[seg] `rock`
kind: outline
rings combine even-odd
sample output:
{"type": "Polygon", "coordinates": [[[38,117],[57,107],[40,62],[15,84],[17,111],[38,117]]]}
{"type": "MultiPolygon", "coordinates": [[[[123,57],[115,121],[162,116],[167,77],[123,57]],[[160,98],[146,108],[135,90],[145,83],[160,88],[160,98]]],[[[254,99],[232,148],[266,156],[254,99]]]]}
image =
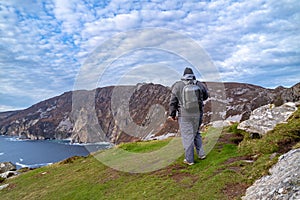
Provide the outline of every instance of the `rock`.
{"type": "Polygon", "coordinates": [[[0,173],[3,173],[9,171],[15,171],[16,169],[16,167],[13,163],[9,162],[4,162],[0,163],[0,173]]]}
{"type": "Polygon", "coordinates": [[[208,124],[209,125],[215,128],[220,128],[229,126],[233,124],[233,122],[226,120],[222,121],[224,120],[217,120],[219,121],[214,121],[208,124]]]}
{"type": "Polygon", "coordinates": [[[0,174],[0,177],[6,179],[10,177],[14,176],[18,174],[18,172],[14,171],[7,171],[5,172],[0,174]]]}
{"type": "Polygon", "coordinates": [[[0,186],[0,190],[2,190],[8,187],[9,185],[10,184],[5,184],[0,186]]]}
{"type": "Polygon", "coordinates": [[[289,102],[277,107],[276,108],[274,104],[269,104],[258,108],[253,111],[249,119],[242,122],[238,125],[238,129],[244,130],[250,133],[258,134],[261,136],[268,132],[269,131],[274,129],[274,128],[277,124],[286,122],[288,119],[297,109],[296,103],[289,102]]]}
{"type": "Polygon", "coordinates": [[[271,175],[265,176],[255,182],[252,186],[247,189],[246,194],[241,200],[264,199],[295,200],[300,199],[300,149],[291,150],[291,151],[279,157],[278,163],[272,167],[269,171],[271,175]]]}

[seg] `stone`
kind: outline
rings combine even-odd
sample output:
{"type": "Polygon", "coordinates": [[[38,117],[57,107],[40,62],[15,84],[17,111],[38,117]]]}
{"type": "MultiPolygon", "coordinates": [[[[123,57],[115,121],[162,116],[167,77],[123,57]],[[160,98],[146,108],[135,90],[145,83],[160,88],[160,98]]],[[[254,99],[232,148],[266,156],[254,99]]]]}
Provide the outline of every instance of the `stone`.
{"type": "Polygon", "coordinates": [[[9,171],[15,171],[16,169],[16,167],[13,163],[9,162],[4,162],[0,163],[0,173],[3,173],[9,171]]]}
{"type": "Polygon", "coordinates": [[[16,171],[7,171],[5,172],[0,174],[0,177],[6,179],[10,177],[14,176],[18,174],[16,171]]]}
{"type": "Polygon", "coordinates": [[[241,200],[264,199],[274,199],[291,200],[295,200],[299,199],[300,195],[300,149],[294,149],[283,155],[279,157],[278,163],[273,166],[269,171],[270,175],[261,178],[255,182],[252,186],[247,189],[246,194],[241,200]]]}
{"type": "Polygon", "coordinates": [[[277,124],[286,122],[288,119],[297,109],[296,103],[290,102],[289,102],[275,108],[274,104],[269,104],[258,108],[253,111],[252,112],[249,119],[242,122],[238,125],[238,129],[244,130],[250,133],[254,134],[258,134],[261,136],[268,132],[269,131],[273,130],[277,124]]]}
{"type": "Polygon", "coordinates": [[[233,124],[231,121],[225,120],[216,120],[218,121],[214,121],[208,124],[215,128],[221,128],[229,126],[233,124]]]}
{"type": "Polygon", "coordinates": [[[8,187],[9,185],[10,184],[5,184],[0,186],[0,190],[2,190],[8,187]]]}

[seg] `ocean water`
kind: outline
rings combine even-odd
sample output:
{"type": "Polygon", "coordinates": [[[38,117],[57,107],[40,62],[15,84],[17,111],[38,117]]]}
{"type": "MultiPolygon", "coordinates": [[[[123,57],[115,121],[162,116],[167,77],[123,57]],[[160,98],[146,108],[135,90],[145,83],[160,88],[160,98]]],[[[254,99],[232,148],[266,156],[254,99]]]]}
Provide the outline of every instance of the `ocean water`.
{"type": "Polygon", "coordinates": [[[78,144],[72,144],[68,141],[48,140],[19,140],[18,138],[14,137],[0,136],[0,162],[11,162],[16,164],[17,168],[27,167],[36,168],[42,166],[48,165],[65,159],[74,156],[86,156],[93,152],[98,150],[110,148],[113,145],[106,143],[88,144],[84,145],[78,144]]]}

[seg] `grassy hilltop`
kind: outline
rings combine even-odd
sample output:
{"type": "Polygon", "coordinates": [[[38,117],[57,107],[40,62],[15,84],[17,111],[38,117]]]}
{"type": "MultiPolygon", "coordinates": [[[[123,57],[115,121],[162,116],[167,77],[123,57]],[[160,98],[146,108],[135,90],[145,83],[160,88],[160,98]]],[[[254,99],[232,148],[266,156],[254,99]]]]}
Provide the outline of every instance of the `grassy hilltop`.
{"type": "MultiPolygon", "coordinates": [[[[1,200],[22,199],[122,199],[238,199],[244,195],[246,188],[250,186],[255,180],[268,173],[268,169],[277,162],[278,157],[292,148],[300,148],[300,109],[298,109],[290,119],[288,123],[277,125],[275,129],[267,134],[261,139],[251,139],[249,134],[243,131],[237,130],[237,123],[230,127],[223,129],[221,136],[216,144],[205,160],[196,160],[194,166],[187,166],[182,163],[183,155],[179,158],[171,165],[167,167],[153,172],[137,174],[117,171],[104,165],[91,155],[87,157],[73,157],[52,165],[25,172],[18,176],[4,181],[2,184],[9,183],[9,187],[0,192],[1,200]]],[[[122,144],[116,147],[125,149],[134,152],[142,152],[153,151],[166,145],[171,139],[160,141],[138,142],[134,143],[122,144]]]]}

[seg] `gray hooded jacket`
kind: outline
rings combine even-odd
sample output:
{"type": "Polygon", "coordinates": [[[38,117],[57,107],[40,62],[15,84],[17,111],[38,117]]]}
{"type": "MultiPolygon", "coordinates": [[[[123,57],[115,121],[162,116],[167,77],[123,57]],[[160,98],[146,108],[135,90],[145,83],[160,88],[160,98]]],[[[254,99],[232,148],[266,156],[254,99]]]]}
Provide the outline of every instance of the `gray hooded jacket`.
{"type": "Polygon", "coordinates": [[[181,117],[202,117],[203,113],[203,101],[205,101],[208,97],[208,92],[204,84],[199,81],[196,81],[196,85],[199,86],[200,89],[202,93],[202,98],[201,105],[199,105],[199,111],[196,111],[192,113],[185,110],[182,105],[182,92],[185,85],[184,81],[192,80],[196,80],[194,74],[185,74],[181,79],[181,81],[177,81],[172,87],[172,91],[170,101],[170,107],[169,116],[174,117],[176,116],[176,112],[178,112],[178,116],[181,117]]]}

